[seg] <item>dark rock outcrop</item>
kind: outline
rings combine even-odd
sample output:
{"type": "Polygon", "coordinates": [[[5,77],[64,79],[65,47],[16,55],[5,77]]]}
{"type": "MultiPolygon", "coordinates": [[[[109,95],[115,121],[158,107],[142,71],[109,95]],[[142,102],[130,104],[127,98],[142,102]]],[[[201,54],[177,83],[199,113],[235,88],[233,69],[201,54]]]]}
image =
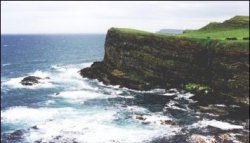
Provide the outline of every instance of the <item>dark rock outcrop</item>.
{"type": "Polygon", "coordinates": [[[122,87],[126,87],[139,90],[146,90],[156,88],[163,88],[168,89],[172,87],[183,88],[186,84],[193,83],[197,83],[203,85],[212,89],[214,95],[224,95],[235,100],[244,101],[249,98],[249,43],[245,44],[236,44],[232,43],[224,44],[219,41],[207,39],[194,39],[162,35],[143,32],[139,31],[129,32],[123,29],[111,28],[107,33],[105,45],[105,53],[104,60],[100,62],[94,62],[92,66],[81,70],[80,74],[85,77],[92,79],[97,79],[101,81],[105,84],[119,85],[122,87]]]}
{"type": "Polygon", "coordinates": [[[40,77],[32,76],[27,76],[29,77],[25,77],[21,82],[22,85],[27,85],[28,86],[36,84],[38,84],[40,79],[42,79],[40,77]]]}
{"type": "Polygon", "coordinates": [[[26,131],[24,130],[17,130],[11,133],[4,133],[3,137],[4,135],[4,139],[5,138],[12,141],[17,141],[23,139],[23,136],[26,131]]]}
{"type": "Polygon", "coordinates": [[[23,78],[20,83],[23,85],[27,86],[31,86],[36,84],[41,83],[40,80],[45,79],[51,79],[49,77],[41,78],[42,77],[32,76],[28,76],[24,78],[23,78]]]}

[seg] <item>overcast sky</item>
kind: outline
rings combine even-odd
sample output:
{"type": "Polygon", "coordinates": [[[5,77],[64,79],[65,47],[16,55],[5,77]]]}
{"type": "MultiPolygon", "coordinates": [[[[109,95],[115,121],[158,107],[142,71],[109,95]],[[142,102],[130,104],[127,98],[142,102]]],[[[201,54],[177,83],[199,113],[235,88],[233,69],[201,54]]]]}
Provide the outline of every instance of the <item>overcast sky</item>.
{"type": "Polygon", "coordinates": [[[207,2],[190,2],[192,1],[178,2],[168,1],[156,2],[150,1],[138,2],[128,1],[130,2],[114,1],[106,2],[96,1],[92,2],[88,1],[43,1],[45,2],[37,1],[27,1],[29,2],[22,1],[18,2],[10,1],[1,1],[1,28],[2,34],[10,33],[14,34],[15,33],[105,33],[111,27],[119,27],[134,28],[154,32],[162,28],[177,29],[195,29],[203,26],[212,21],[216,21],[221,22],[236,15],[249,15],[249,1],[207,2]]]}

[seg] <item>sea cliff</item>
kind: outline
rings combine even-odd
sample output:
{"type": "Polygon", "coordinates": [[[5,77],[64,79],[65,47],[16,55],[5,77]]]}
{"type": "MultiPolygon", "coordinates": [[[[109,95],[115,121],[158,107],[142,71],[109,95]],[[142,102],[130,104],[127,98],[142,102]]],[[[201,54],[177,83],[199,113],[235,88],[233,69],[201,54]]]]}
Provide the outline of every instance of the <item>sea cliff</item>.
{"type": "Polygon", "coordinates": [[[83,77],[87,77],[91,79],[97,79],[101,81],[105,84],[119,85],[123,87],[140,90],[147,90],[155,88],[163,88],[167,89],[172,88],[186,88],[191,85],[198,85],[200,89],[204,89],[203,93],[211,92],[222,95],[227,95],[231,97],[237,97],[238,100],[244,100],[248,99],[249,89],[249,43],[239,44],[234,42],[232,43],[224,43],[220,41],[207,39],[195,39],[183,37],[169,36],[128,29],[110,28],[106,36],[104,61],[98,62],[94,62],[91,67],[83,69],[79,72],[83,77]]]}

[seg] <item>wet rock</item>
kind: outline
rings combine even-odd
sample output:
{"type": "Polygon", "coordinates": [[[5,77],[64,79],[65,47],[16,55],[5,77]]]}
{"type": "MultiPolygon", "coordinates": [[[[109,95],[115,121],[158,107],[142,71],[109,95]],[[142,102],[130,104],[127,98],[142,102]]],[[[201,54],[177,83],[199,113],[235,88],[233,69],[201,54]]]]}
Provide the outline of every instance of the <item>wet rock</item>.
{"type": "Polygon", "coordinates": [[[147,119],[141,115],[137,115],[136,118],[136,119],[144,121],[147,119]]]}
{"type": "Polygon", "coordinates": [[[198,106],[196,110],[196,111],[204,113],[208,113],[213,114],[217,116],[224,116],[229,114],[226,107],[219,107],[212,105],[208,105],[210,106],[198,106]]]}
{"type": "Polygon", "coordinates": [[[145,121],[148,119],[142,115],[137,115],[135,118],[135,119],[140,120],[142,124],[150,124],[152,122],[149,121],[145,121]]]}
{"type": "Polygon", "coordinates": [[[191,143],[187,141],[188,136],[187,135],[183,135],[181,134],[179,135],[175,135],[171,137],[161,137],[155,138],[151,141],[149,142],[152,143],[191,143]]]}
{"type": "Polygon", "coordinates": [[[220,138],[216,141],[223,143],[233,143],[235,139],[234,137],[233,137],[229,134],[222,134],[217,137],[220,138]]]}
{"type": "Polygon", "coordinates": [[[138,115],[134,118],[141,121],[142,121],[143,124],[150,124],[151,123],[163,125],[176,125],[176,123],[174,121],[166,119],[159,119],[161,118],[154,120],[150,120],[147,116],[139,115],[138,115]]]}
{"type": "Polygon", "coordinates": [[[38,129],[37,125],[33,126],[30,128],[36,130],[38,129]]]}
{"type": "Polygon", "coordinates": [[[168,92],[166,93],[173,94],[177,92],[177,90],[173,89],[169,89],[165,91],[168,92]]]}
{"type": "Polygon", "coordinates": [[[57,140],[63,137],[59,135],[60,136],[55,136],[57,137],[53,138],[57,140]]]}
{"type": "Polygon", "coordinates": [[[200,135],[192,135],[191,138],[192,141],[196,143],[209,143],[207,142],[206,142],[205,138],[207,137],[200,135]]]}
{"type": "Polygon", "coordinates": [[[143,121],[142,124],[150,124],[152,122],[148,121],[143,121]]]}
{"type": "Polygon", "coordinates": [[[249,135],[245,134],[247,135],[236,135],[235,138],[241,142],[244,143],[249,143],[249,135]]]}
{"type": "Polygon", "coordinates": [[[23,136],[25,132],[25,130],[17,130],[9,134],[7,134],[7,139],[10,140],[19,140],[23,139],[23,136]]]}
{"type": "Polygon", "coordinates": [[[40,83],[39,80],[42,79],[42,78],[34,76],[29,76],[24,78],[23,78],[21,82],[22,85],[30,86],[36,84],[40,83]]]}
{"type": "Polygon", "coordinates": [[[28,76],[24,78],[23,78],[20,83],[23,85],[27,86],[31,86],[36,84],[41,83],[40,80],[49,79],[50,79],[50,77],[40,78],[42,77],[32,76],[28,76]]]}
{"type": "Polygon", "coordinates": [[[171,120],[160,120],[161,125],[176,125],[176,122],[175,122],[171,120]]]}

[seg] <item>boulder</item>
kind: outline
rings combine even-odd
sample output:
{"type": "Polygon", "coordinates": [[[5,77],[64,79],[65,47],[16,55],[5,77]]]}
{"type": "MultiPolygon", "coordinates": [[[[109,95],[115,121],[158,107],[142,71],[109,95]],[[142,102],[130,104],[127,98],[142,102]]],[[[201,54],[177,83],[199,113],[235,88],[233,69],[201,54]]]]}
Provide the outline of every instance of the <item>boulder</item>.
{"type": "Polygon", "coordinates": [[[148,124],[153,123],[157,124],[158,123],[162,125],[176,125],[176,123],[174,121],[166,119],[152,120],[150,120],[147,116],[139,115],[138,115],[134,118],[141,121],[142,121],[143,124],[148,124]]]}
{"type": "Polygon", "coordinates": [[[208,105],[210,106],[198,106],[196,109],[196,111],[204,113],[208,113],[213,114],[217,116],[220,116],[221,117],[229,114],[228,110],[227,112],[227,107],[219,107],[212,105],[208,105]]]}
{"type": "Polygon", "coordinates": [[[27,86],[31,86],[42,82],[39,81],[45,79],[50,79],[50,77],[40,78],[42,77],[32,76],[28,76],[24,78],[23,78],[20,83],[23,85],[27,86]]]}
{"type": "Polygon", "coordinates": [[[139,116],[136,116],[136,119],[144,121],[147,119],[141,115],[137,115],[139,116]]]}
{"type": "Polygon", "coordinates": [[[30,128],[36,130],[38,129],[37,125],[33,126],[30,128]]]}
{"type": "Polygon", "coordinates": [[[174,121],[170,120],[160,120],[161,125],[176,125],[176,123],[174,121]]]}
{"type": "Polygon", "coordinates": [[[22,85],[30,86],[36,84],[38,84],[40,79],[42,78],[34,76],[29,76],[24,78],[23,78],[21,82],[22,85]]]}
{"type": "Polygon", "coordinates": [[[17,130],[9,134],[7,134],[7,139],[10,140],[21,140],[22,139],[25,132],[25,130],[17,130]]]}

